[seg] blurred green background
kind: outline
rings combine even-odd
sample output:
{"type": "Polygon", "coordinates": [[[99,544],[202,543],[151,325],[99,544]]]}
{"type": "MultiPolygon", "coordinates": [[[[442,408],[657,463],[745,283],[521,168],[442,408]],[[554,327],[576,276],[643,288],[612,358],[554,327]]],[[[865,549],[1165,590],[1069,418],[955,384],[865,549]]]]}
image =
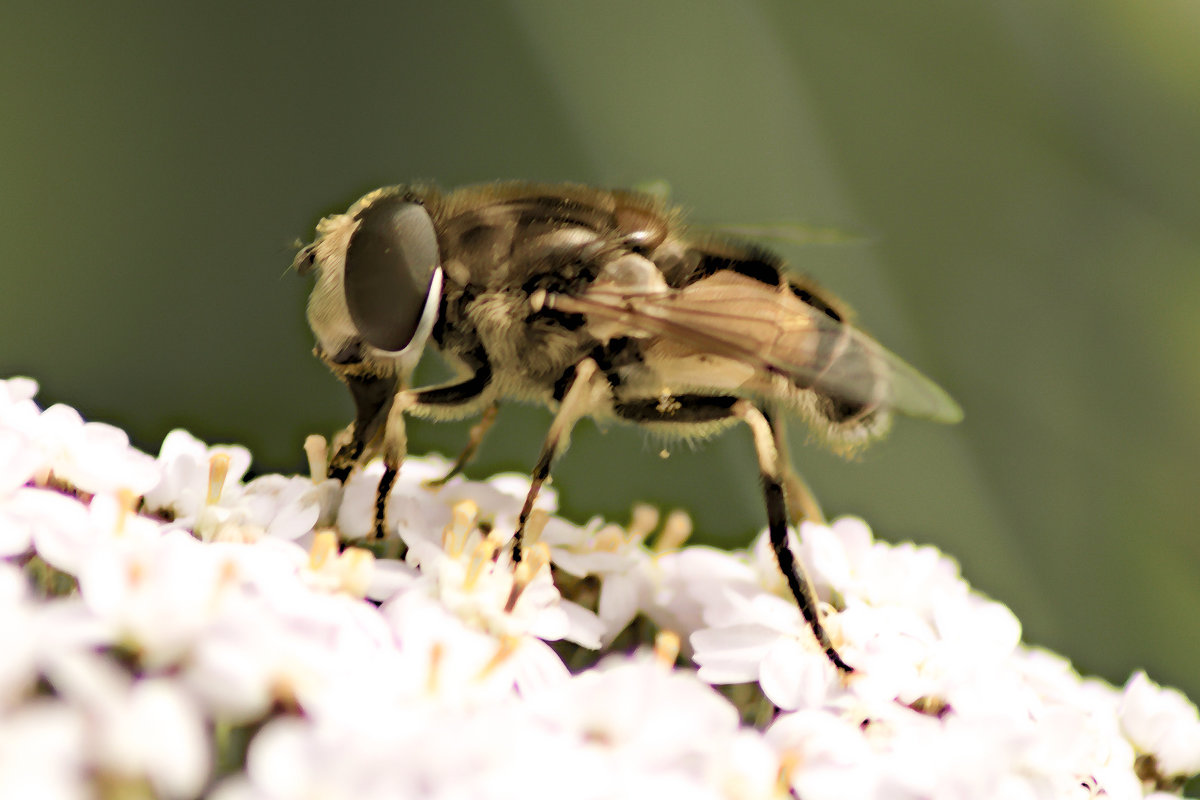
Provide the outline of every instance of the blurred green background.
{"type": "MultiPolygon", "coordinates": [[[[308,282],[286,272],[296,239],[309,240],[315,221],[377,185],[430,178],[447,187],[496,178],[571,180],[615,186],[662,178],[697,220],[715,223],[796,221],[851,233],[844,243],[782,247],[789,260],[854,305],[865,328],[955,394],[967,419],[954,429],[902,419],[889,439],[850,464],[808,447],[796,425],[796,461],[830,512],[862,514],[881,538],[933,543],[958,557],[969,580],[1019,613],[1029,640],[1066,652],[1082,668],[1121,682],[1138,666],[1200,698],[1200,537],[1198,533],[1200,350],[1200,7],[1192,0],[1136,4],[1121,0],[946,2],[511,2],[491,3],[9,4],[0,36],[0,223],[5,248],[0,307],[0,373],[36,376],[44,405],[59,400],[126,429],[151,453],[172,426],[184,425],[205,440],[247,442],[261,471],[303,469],[302,437],[339,428],[351,415],[350,397],[312,356],[303,314],[308,282]]],[[[743,544],[764,521],[749,437],[739,430],[660,460],[660,444],[631,429],[582,424],[555,478],[564,508],[578,520],[599,512],[624,520],[634,499],[690,508],[705,540],[743,544]]],[[[531,467],[549,418],[545,410],[506,407],[472,474],[531,467]]],[[[467,425],[412,425],[413,450],[458,450],[467,425]]]]}

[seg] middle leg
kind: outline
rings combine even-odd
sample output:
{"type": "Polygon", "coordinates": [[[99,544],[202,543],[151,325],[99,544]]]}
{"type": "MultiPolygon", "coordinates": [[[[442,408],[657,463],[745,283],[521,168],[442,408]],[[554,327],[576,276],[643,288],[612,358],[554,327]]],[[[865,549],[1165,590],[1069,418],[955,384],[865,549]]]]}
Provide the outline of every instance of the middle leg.
{"type": "Polygon", "coordinates": [[[465,416],[483,402],[492,380],[491,368],[483,357],[472,375],[461,381],[422,389],[399,391],[391,400],[383,430],[381,451],[384,464],[384,472],[377,490],[374,523],[374,538],[383,539],[386,532],[386,508],[392,485],[407,454],[406,414],[437,416],[465,416]]]}
{"type": "Polygon", "coordinates": [[[543,444],[541,452],[531,477],[531,484],[519,516],[517,529],[513,537],[512,554],[513,561],[519,563],[522,557],[522,542],[524,531],[540,489],[548,478],[553,463],[566,448],[569,442],[570,433],[575,423],[590,411],[598,378],[607,385],[595,361],[587,357],[574,367],[570,373],[570,380],[543,444]]]}
{"type": "Polygon", "coordinates": [[[486,434],[494,424],[499,410],[498,402],[494,401],[484,409],[480,419],[470,430],[467,444],[457,457],[450,470],[440,478],[430,480],[427,485],[434,487],[442,486],[449,482],[452,478],[461,473],[474,457],[486,434]]]}

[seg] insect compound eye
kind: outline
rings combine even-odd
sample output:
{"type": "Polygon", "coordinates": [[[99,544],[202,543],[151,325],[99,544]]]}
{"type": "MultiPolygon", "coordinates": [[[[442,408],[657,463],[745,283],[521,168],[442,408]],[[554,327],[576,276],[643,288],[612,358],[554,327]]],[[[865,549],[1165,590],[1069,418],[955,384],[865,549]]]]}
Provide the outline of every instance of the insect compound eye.
{"type": "Polygon", "coordinates": [[[360,213],[358,226],[351,236],[345,258],[344,289],[347,306],[352,320],[364,340],[381,351],[402,351],[413,341],[423,321],[434,275],[440,260],[437,238],[430,216],[422,205],[399,197],[391,197],[372,204],[360,213]]]}

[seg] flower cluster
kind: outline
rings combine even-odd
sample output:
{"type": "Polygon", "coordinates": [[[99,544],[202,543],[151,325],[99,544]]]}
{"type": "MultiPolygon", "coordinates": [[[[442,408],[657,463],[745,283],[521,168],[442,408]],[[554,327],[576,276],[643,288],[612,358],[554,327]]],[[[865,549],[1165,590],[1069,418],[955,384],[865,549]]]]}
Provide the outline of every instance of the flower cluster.
{"type": "Polygon", "coordinates": [[[241,447],[210,447],[179,430],[166,437],[157,459],[135,450],[119,429],[84,420],[64,405],[39,409],[32,380],[14,379],[0,385],[0,797],[291,800],[295,798],[495,797],[890,798],[1133,798],[1175,792],[1200,770],[1200,715],[1186,698],[1138,673],[1121,689],[1078,675],[1064,658],[1022,645],[1020,625],[1008,609],[971,591],[952,561],[932,548],[876,542],[864,521],[804,524],[792,543],[821,598],[827,629],[854,672],[842,675],[826,658],[789,596],[765,537],[738,553],[687,545],[689,519],[637,507],[629,524],[573,523],[553,515],[555,495],[544,491],[516,565],[509,542],[529,481],[517,476],[435,483],[450,467],[436,456],[406,461],[389,501],[387,538],[369,540],[380,464],[369,464],[342,485],[322,479],[323,444],[310,441],[317,477],[266,475],[245,481],[251,455],[241,447]]]}

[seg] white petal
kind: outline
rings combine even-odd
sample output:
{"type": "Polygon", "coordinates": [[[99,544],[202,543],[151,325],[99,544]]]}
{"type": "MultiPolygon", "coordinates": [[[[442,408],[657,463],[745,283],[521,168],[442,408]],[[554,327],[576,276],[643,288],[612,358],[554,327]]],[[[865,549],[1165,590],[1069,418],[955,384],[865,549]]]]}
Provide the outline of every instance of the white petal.
{"type": "Polygon", "coordinates": [[[143,750],[140,755],[142,769],[162,797],[195,797],[208,779],[211,758],[205,724],[198,708],[168,679],[141,680],[133,689],[126,712],[129,716],[127,723],[137,726],[136,736],[143,750]]]}
{"type": "Polygon", "coordinates": [[[770,647],[761,664],[759,676],[759,683],[765,695],[782,710],[790,711],[802,708],[818,708],[823,706],[831,688],[835,686],[838,680],[837,671],[820,650],[807,647],[792,637],[779,637],[770,647]]]}
{"type": "Polygon", "coordinates": [[[532,696],[538,692],[567,680],[570,674],[558,655],[544,642],[534,639],[525,639],[512,657],[517,687],[523,695],[532,696]]]}

